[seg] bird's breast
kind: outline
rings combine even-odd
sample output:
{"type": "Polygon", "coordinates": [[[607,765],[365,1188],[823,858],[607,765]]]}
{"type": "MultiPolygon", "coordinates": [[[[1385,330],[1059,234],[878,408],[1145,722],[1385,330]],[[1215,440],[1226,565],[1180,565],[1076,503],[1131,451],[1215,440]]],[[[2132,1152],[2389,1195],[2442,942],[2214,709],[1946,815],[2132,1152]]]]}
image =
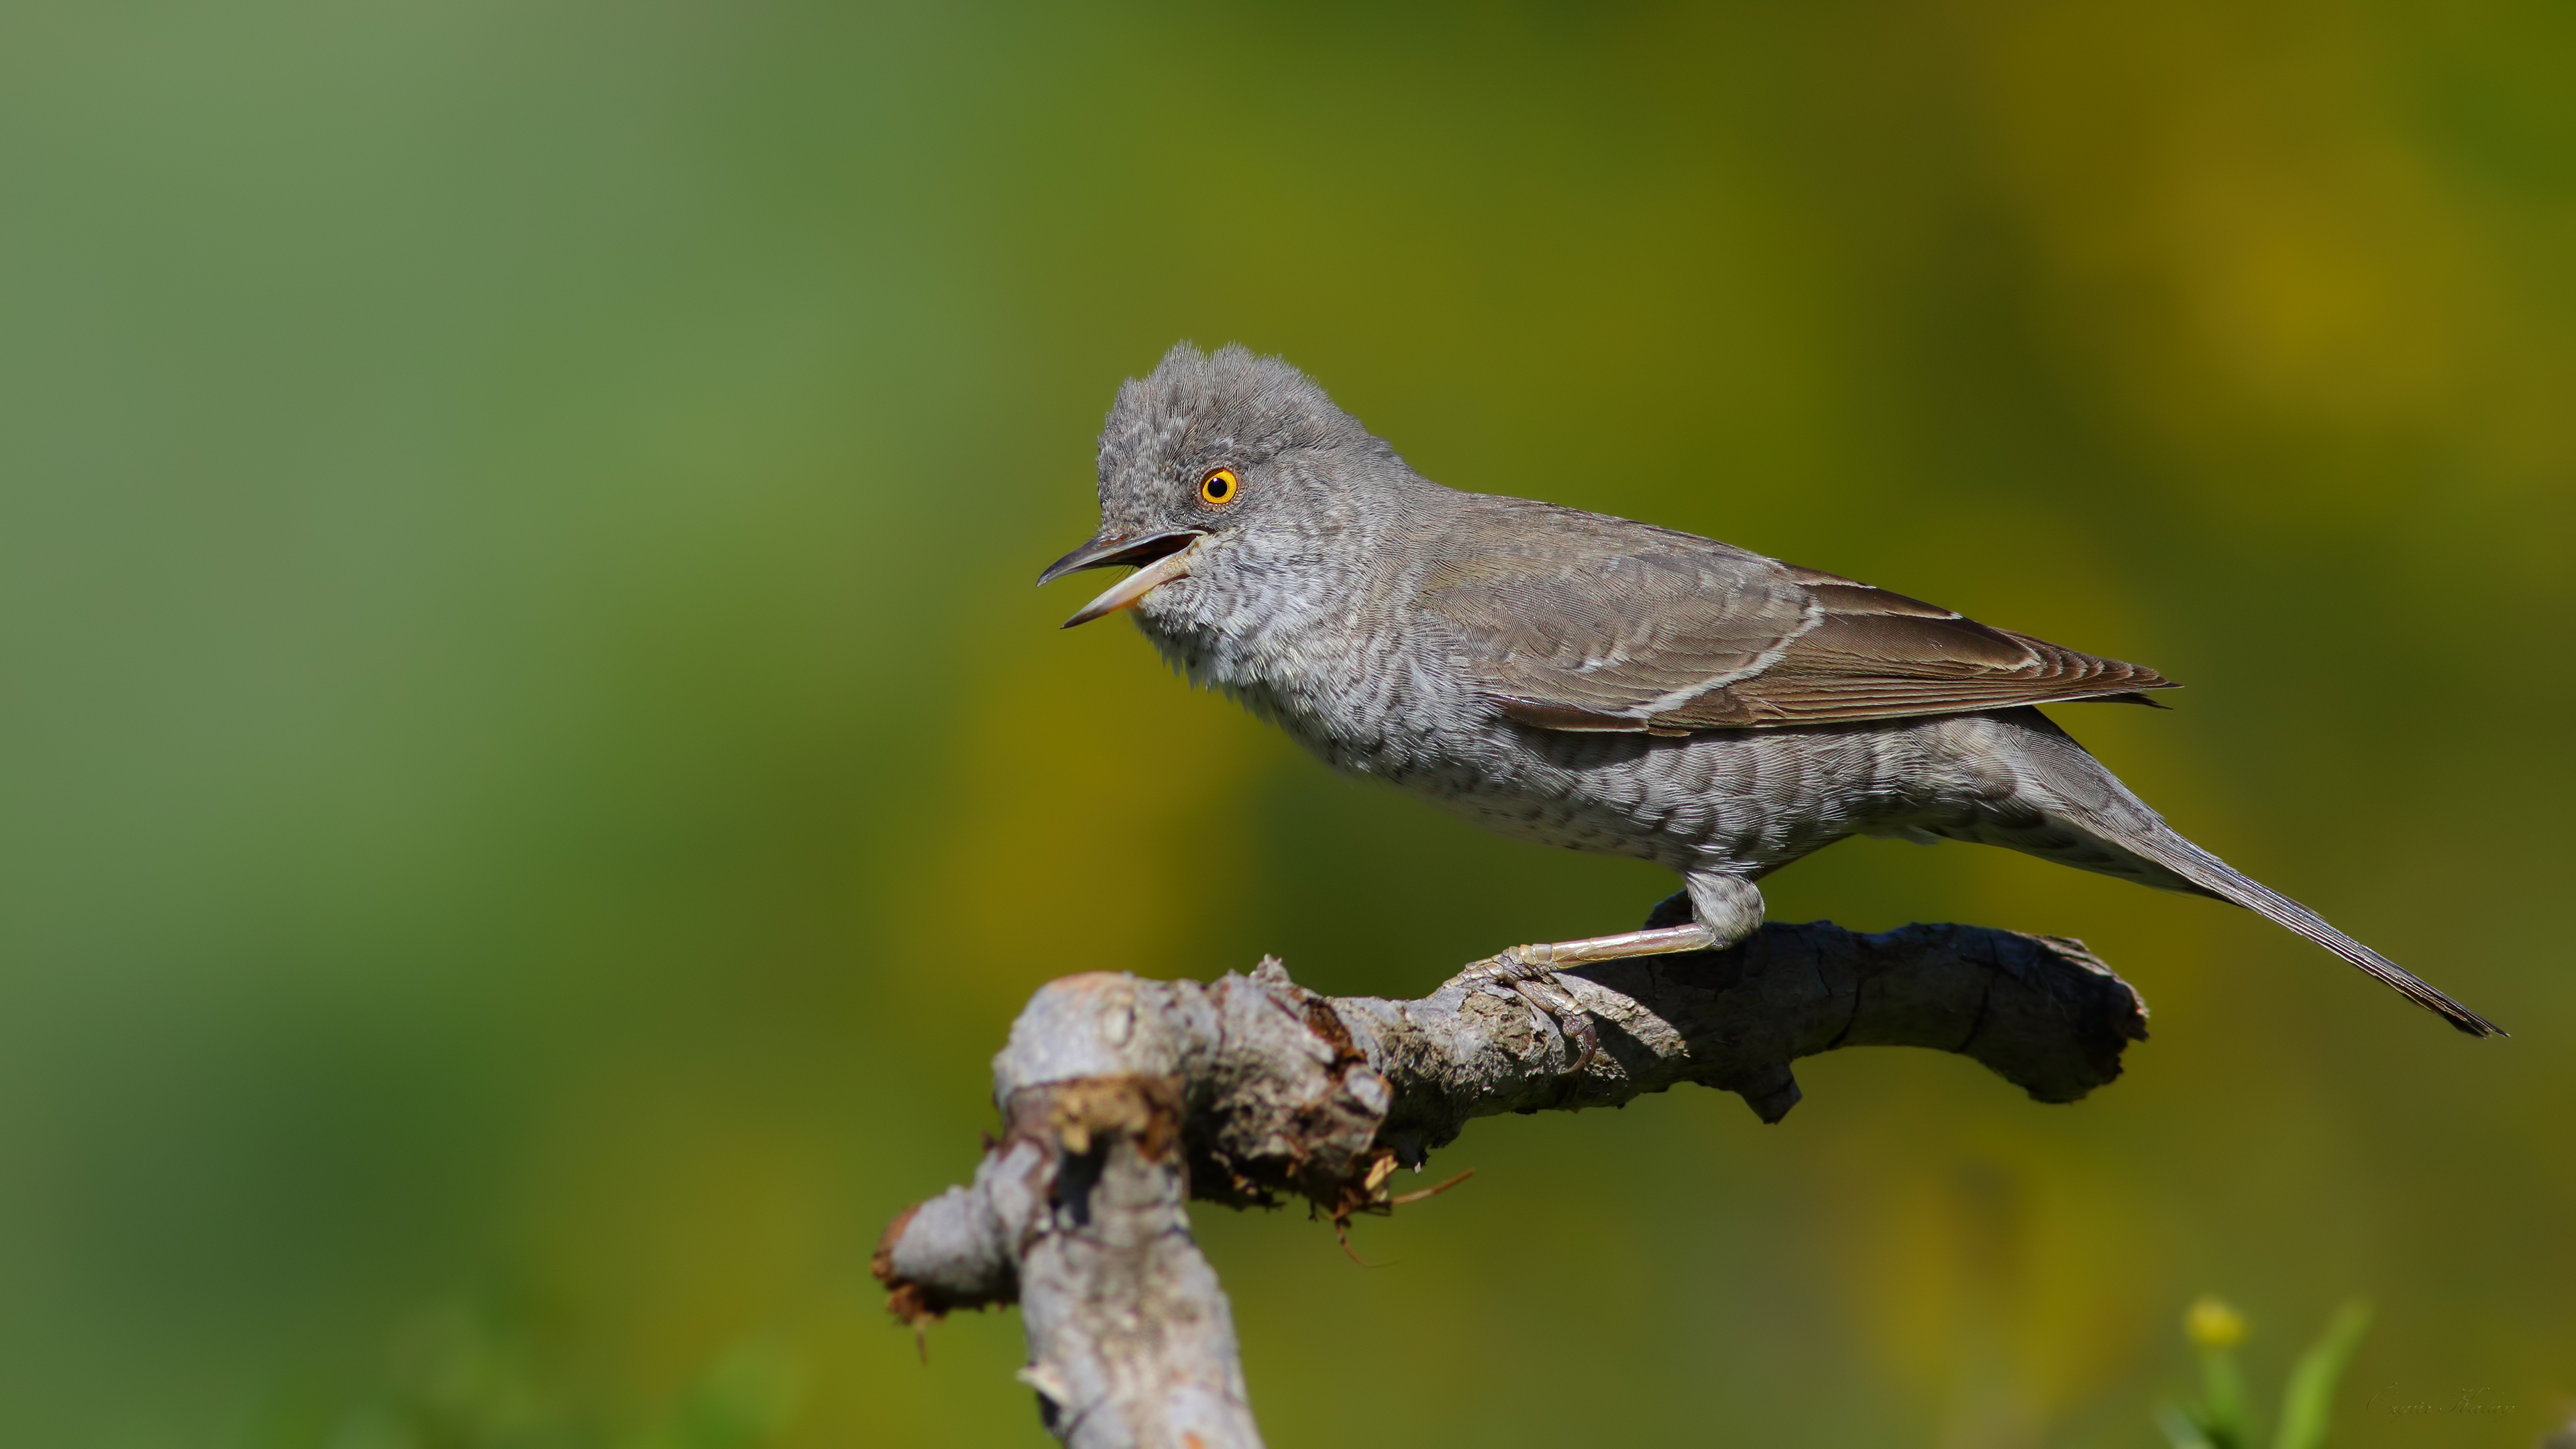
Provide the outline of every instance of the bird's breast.
{"type": "Polygon", "coordinates": [[[1492,708],[1440,668],[1446,652],[1415,621],[1376,605],[1364,588],[1326,582],[1269,590],[1257,604],[1220,585],[1166,601],[1161,590],[1138,611],[1139,623],[1167,661],[1197,685],[1222,690],[1330,762],[1354,773],[1397,777],[1450,765],[1458,744],[1474,736],[1492,708]]]}

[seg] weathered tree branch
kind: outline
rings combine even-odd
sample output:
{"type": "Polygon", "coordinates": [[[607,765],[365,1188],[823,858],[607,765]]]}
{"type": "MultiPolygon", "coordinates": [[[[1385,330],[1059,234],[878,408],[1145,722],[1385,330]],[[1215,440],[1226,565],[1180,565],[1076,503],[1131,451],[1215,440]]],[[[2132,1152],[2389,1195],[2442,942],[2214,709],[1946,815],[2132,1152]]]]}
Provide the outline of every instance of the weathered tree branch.
{"type": "MultiPolygon", "coordinates": [[[[1021,1303],[1032,1362],[1019,1376],[1038,1392],[1046,1427],[1078,1449],[1257,1446],[1226,1297],[1188,1232],[1186,1197],[1243,1205],[1302,1195],[1335,1220],[1391,1209],[1390,1177],[1452,1141],[1475,1116],[1612,1105],[1686,1081],[1737,1091],[1766,1122],[1777,1122],[1800,1097],[1790,1062],[1847,1045],[1919,1045],[1969,1055],[2045,1102],[2069,1102],[2117,1077],[2125,1043],[2145,1038],[2143,1002],[2078,942],[1974,927],[1920,925],[1869,936],[1819,924],[1771,926],[1730,951],[1653,957],[1580,968],[1566,988],[1597,1025],[1601,1050],[1582,1066],[1560,1023],[1510,991],[1450,984],[1421,1001],[1323,997],[1295,985],[1276,960],[1208,984],[1097,973],[1051,981],[1029,1002],[995,1062],[995,1090],[1007,1131],[987,1152],[971,1183],[910,1209],[889,1228],[874,1265],[896,1314],[918,1324],[954,1308],[1021,1303]]],[[[1648,923],[1668,924],[1687,904],[1675,896],[1648,923]]]]}

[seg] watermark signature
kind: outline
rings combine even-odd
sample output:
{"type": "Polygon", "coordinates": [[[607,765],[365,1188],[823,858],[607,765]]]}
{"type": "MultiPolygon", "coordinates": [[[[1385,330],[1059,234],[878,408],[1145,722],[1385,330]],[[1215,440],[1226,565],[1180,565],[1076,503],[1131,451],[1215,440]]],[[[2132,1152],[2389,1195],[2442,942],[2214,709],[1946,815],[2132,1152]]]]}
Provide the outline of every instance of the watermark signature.
{"type": "Polygon", "coordinates": [[[2375,1416],[2402,1417],[2458,1416],[2473,1417],[2500,1416],[2517,1412],[2519,1406],[2498,1400],[2488,1387],[2462,1388],[2440,1397],[2409,1392],[2392,1385],[2371,1395],[2365,1411],[2375,1416]]]}

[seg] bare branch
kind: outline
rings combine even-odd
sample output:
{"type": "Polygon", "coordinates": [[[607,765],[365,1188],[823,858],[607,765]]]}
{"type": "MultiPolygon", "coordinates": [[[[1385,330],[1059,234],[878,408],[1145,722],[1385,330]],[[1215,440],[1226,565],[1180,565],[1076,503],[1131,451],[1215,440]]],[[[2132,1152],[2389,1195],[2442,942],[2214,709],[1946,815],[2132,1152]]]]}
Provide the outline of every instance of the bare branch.
{"type": "MultiPolygon", "coordinates": [[[[1050,982],[1029,1002],[994,1066],[1006,1131],[972,1181],[910,1210],[890,1227],[876,1261],[896,1314],[919,1324],[954,1308],[1021,1302],[1033,1361],[1022,1372],[1052,1433],[1081,1449],[1257,1446],[1226,1298],[1187,1230],[1186,1197],[1243,1205],[1302,1195],[1335,1221],[1392,1208],[1389,1180],[1487,1114],[1612,1105],[1690,1081],[1736,1091],[1769,1123],[1799,1100],[1792,1060],[1849,1045],[1919,1045],[1971,1056],[2044,1102],[2070,1102],[2117,1077],[2124,1045],[2146,1035],[2138,996],[2077,942],[1973,927],[1922,925],[1870,936],[1822,924],[1769,926],[1734,950],[1608,962],[1563,977],[1572,999],[1594,1018],[1602,1048],[1581,1070],[1561,1023],[1510,991],[1450,984],[1421,1001],[1322,997],[1295,985],[1277,961],[1208,984],[1096,973],[1050,982]]],[[[1648,924],[1686,908],[1676,896],[1648,924]]]]}

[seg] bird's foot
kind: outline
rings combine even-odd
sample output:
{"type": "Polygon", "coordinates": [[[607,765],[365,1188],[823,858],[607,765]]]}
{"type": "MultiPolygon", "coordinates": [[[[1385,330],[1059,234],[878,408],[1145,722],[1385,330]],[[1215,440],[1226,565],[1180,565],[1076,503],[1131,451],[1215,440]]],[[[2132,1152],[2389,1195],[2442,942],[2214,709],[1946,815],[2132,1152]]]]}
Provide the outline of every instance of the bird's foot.
{"type": "Polygon", "coordinates": [[[1567,1039],[1578,1044],[1581,1050],[1569,1073],[1580,1073],[1599,1052],[1598,1036],[1590,1017],[1575,1000],[1558,973],[1565,967],[1641,956],[1707,949],[1718,943],[1718,932],[1694,920],[1686,924],[1563,942],[1516,946],[1470,966],[1452,982],[1471,990],[1486,989],[1498,996],[1516,995],[1559,1024],[1567,1039]]]}
{"type": "Polygon", "coordinates": [[[1591,1019],[1559,977],[1552,945],[1542,944],[1513,947],[1469,966],[1452,982],[1471,991],[1480,989],[1506,1000],[1518,997],[1540,1015],[1556,1023],[1564,1038],[1579,1049],[1575,1061],[1567,1070],[1568,1076],[1582,1072],[1599,1052],[1598,1033],[1591,1019]]]}

